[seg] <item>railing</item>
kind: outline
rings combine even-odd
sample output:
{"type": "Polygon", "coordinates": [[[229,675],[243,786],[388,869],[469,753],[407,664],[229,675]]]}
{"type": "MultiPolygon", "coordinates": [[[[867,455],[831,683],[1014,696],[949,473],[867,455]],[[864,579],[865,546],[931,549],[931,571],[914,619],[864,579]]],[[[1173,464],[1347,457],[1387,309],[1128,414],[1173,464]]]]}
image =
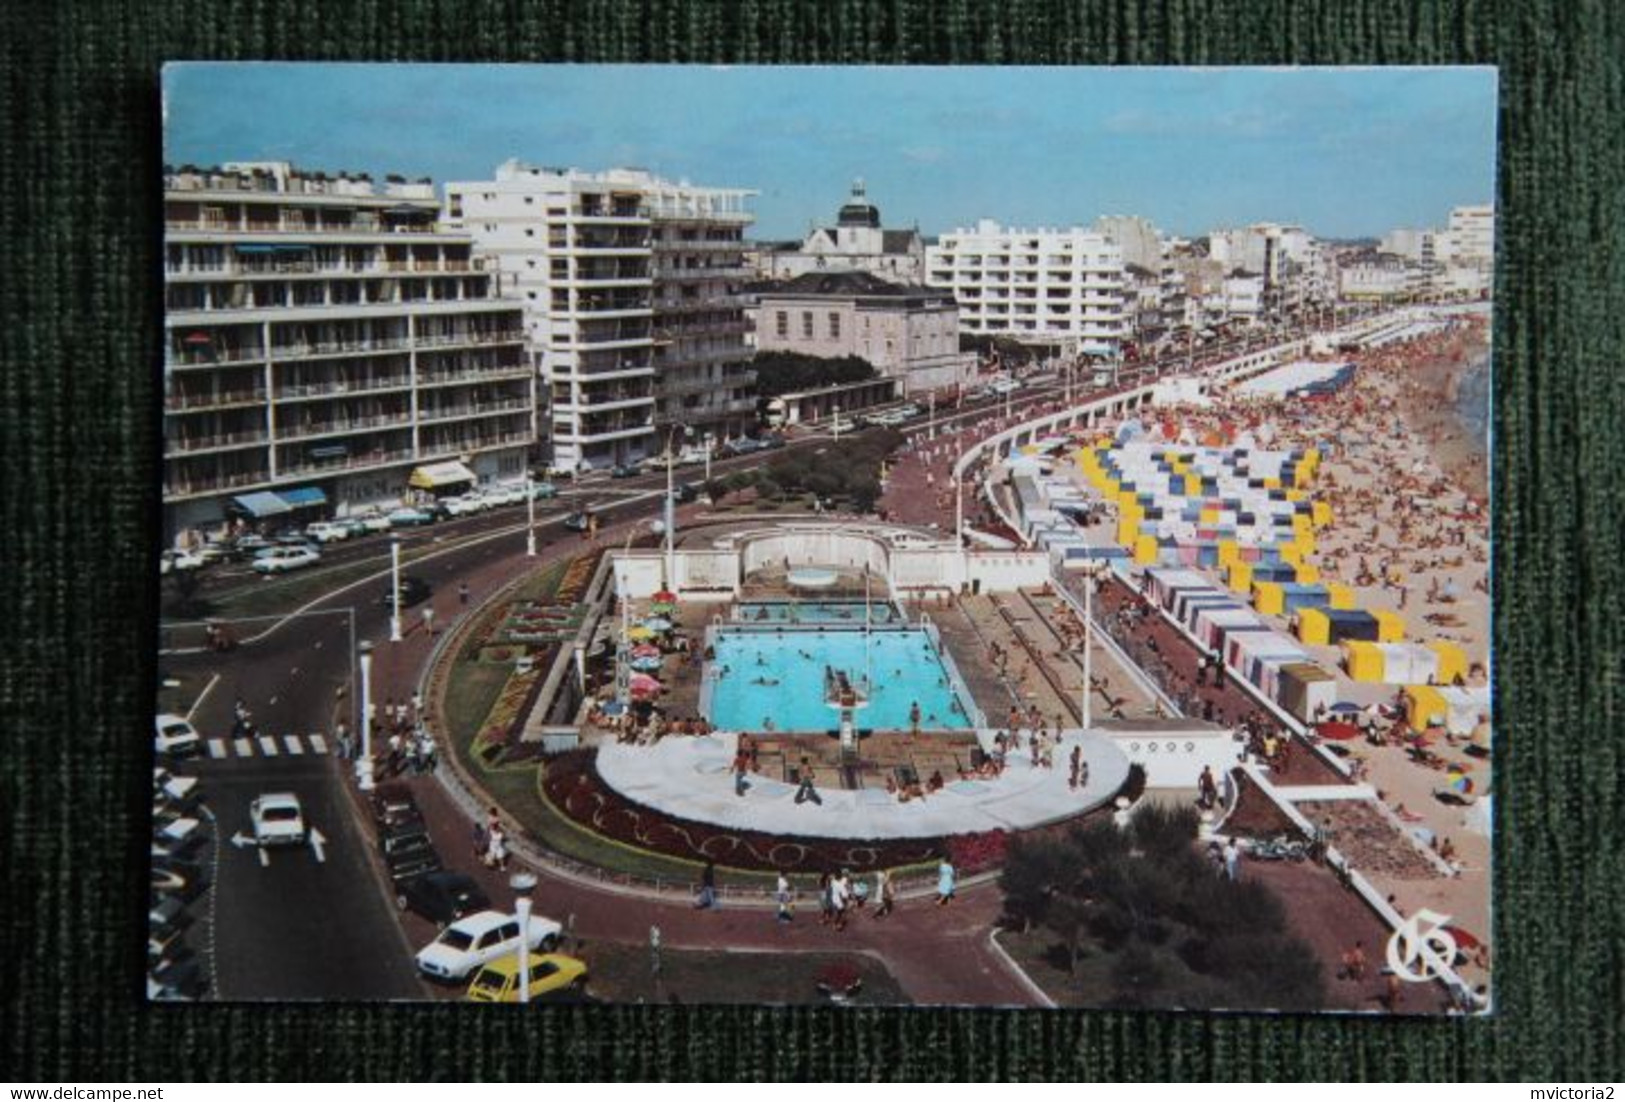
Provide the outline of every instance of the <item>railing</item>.
{"type": "Polygon", "coordinates": [[[322,383],[285,385],[278,388],[276,397],[277,401],[310,397],[321,398],[341,398],[378,391],[408,388],[413,384],[407,375],[386,378],[354,379],[336,379],[322,383]]]}
{"type": "Polygon", "coordinates": [[[410,447],[391,451],[377,451],[361,455],[347,456],[335,460],[312,463],[282,465],[279,469],[279,476],[286,478],[318,475],[328,472],[383,465],[411,459],[415,453],[410,447]]]}
{"type": "Polygon", "coordinates": [[[292,441],[382,427],[410,428],[410,416],[408,410],[395,413],[360,418],[338,419],[295,426],[278,426],[278,441],[292,441]]]}
{"type": "Polygon", "coordinates": [[[267,393],[261,389],[237,392],[198,394],[172,394],[165,397],[164,408],[169,411],[185,411],[220,406],[264,402],[267,393]]]}
{"type": "Polygon", "coordinates": [[[209,478],[166,480],[162,492],[165,499],[181,498],[256,485],[269,484],[271,477],[268,471],[250,471],[230,474],[209,478]]]}
{"type": "Polygon", "coordinates": [[[461,367],[451,371],[420,371],[417,384],[421,387],[448,385],[505,378],[529,378],[535,370],[528,364],[520,364],[471,367],[461,367]]]}
{"type": "Polygon", "coordinates": [[[175,369],[226,367],[251,363],[263,363],[265,356],[265,350],[259,346],[254,348],[228,349],[212,354],[179,352],[172,350],[166,358],[166,366],[175,369]]]}
{"type": "Polygon", "coordinates": [[[475,404],[447,409],[420,409],[419,420],[425,423],[429,422],[478,417],[518,411],[527,411],[534,407],[531,403],[521,398],[507,401],[475,404]]]}
{"type": "Polygon", "coordinates": [[[281,345],[273,345],[271,356],[273,360],[293,359],[314,356],[344,354],[359,352],[379,352],[402,351],[412,347],[412,343],[407,337],[401,337],[288,343],[281,345]]]}
{"type": "Polygon", "coordinates": [[[220,434],[210,436],[165,436],[165,455],[180,455],[219,448],[263,443],[269,440],[269,435],[264,429],[248,432],[220,434]]]}

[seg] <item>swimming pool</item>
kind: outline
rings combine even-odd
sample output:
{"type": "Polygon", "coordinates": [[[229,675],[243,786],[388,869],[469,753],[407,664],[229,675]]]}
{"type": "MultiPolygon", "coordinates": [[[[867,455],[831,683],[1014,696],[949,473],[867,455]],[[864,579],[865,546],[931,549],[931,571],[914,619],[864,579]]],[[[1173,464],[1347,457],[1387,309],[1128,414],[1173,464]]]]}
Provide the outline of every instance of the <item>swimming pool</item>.
{"type": "Polygon", "coordinates": [[[860,681],[868,670],[872,685],[869,704],[854,713],[857,728],[908,729],[911,706],[918,701],[923,729],[958,729],[973,726],[953,690],[947,669],[926,632],[918,629],[874,631],[733,631],[721,629],[714,636],[715,660],[707,663],[709,719],[720,730],[762,731],[770,718],[774,730],[788,732],[826,732],[838,728],[839,710],[824,703],[824,668],[840,669],[860,681]]]}
{"type": "MultiPolygon", "coordinates": [[[[733,610],[733,620],[746,623],[767,623],[835,624],[860,627],[865,621],[865,604],[861,601],[753,601],[739,603],[733,610]]],[[[888,602],[881,599],[869,602],[868,611],[869,623],[882,624],[900,620],[900,613],[888,602]]]]}

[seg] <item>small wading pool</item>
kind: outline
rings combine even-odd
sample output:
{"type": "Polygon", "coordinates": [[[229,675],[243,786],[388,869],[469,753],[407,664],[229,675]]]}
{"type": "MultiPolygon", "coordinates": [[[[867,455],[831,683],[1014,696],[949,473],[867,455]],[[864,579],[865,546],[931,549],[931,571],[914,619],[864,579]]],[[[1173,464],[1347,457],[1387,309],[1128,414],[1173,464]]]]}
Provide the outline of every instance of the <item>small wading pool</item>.
{"type": "MultiPolygon", "coordinates": [[[[734,607],[733,620],[743,623],[837,624],[856,627],[865,624],[865,604],[861,601],[760,601],[740,603],[734,607]]],[[[868,622],[877,625],[900,622],[901,618],[894,606],[885,601],[871,601],[868,607],[868,622]]]]}
{"type": "MultiPolygon", "coordinates": [[[[721,731],[763,731],[766,719],[779,732],[828,732],[839,728],[839,710],[825,703],[825,667],[842,670],[857,682],[869,676],[873,686],[868,705],[854,710],[855,725],[860,728],[907,730],[912,703],[918,702],[923,729],[962,729],[972,726],[955,694],[942,661],[924,630],[842,631],[787,630],[780,632],[721,630],[715,635],[715,660],[707,663],[705,675],[710,683],[709,721],[721,731]]],[[[858,605],[858,623],[862,623],[862,605],[858,605]]]]}

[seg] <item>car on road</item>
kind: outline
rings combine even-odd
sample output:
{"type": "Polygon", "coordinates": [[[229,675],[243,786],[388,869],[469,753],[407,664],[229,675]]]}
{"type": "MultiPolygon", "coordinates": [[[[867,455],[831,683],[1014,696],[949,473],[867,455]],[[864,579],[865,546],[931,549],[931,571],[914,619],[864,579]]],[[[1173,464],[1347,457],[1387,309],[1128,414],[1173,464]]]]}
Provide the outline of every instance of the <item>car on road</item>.
{"type": "Polygon", "coordinates": [[[312,566],[318,563],[321,557],[319,552],[313,548],[304,546],[287,546],[274,548],[262,554],[254,560],[252,568],[255,572],[268,575],[287,572],[312,566]]]}
{"type": "Polygon", "coordinates": [[[782,448],[786,446],[786,440],[784,436],[780,434],[770,434],[760,438],[759,442],[760,446],[760,450],[774,450],[782,448]]]}
{"type": "Polygon", "coordinates": [[[831,432],[837,434],[854,432],[859,426],[854,422],[844,418],[837,418],[830,422],[829,428],[831,432]]]}
{"type": "Polygon", "coordinates": [[[152,861],[150,873],[150,889],[155,895],[172,894],[184,901],[195,899],[208,884],[208,875],[198,863],[188,860],[165,857],[155,857],[152,861]]]}
{"type": "Polygon", "coordinates": [[[591,515],[590,511],[578,511],[567,516],[563,523],[564,527],[569,530],[579,532],[585,532],[589,528],[591,515]]]}
{"type": "Polygon", "coordinates": [[[414,912],[442,929],[467,915],[490,909],[490,900],[471,877],[453,870],[440,869],[403,881],[396,887],[396,903],[401,910],[414,912]]]}
{"type": "Polygon", "coordinates": [[[254,533],[245,533],[235,538],[231,543],[232,557],[237,560],[250,560],[258,554],[275,546],[274,542],[265,537],[254,533]]]}
{"type": "Polygon", "coordinates": [[[617,464],[610,470],[610,477],[613,479],[626,479],[635,477],[641,473],[637,465],[626,464],[617,464]]]}
{"type": "Polygon", "coordinates": [[[162,757],[177,759],[197,756],[203,749],[202,741],[197,731],[187,719],[173,714],[158,714],[155,720],[155,752],[162,757]]]}
{"type": "Polygon", "coordinates": [[[261,846],[302,845],[308,837],[299,798],[294,793],[273,793],[259,796],[250,804],[250,816],[254,841],[261,846]]]}
{"type": "Polygon", "coordinates": [[[558,489],[552,482],[544,481],[539,481],[531,484],[531,495],[534,500],[542,500],[554,498],[558,495],[558,489]]]}
{"type": "Polygon", "coordinates": [[[392,523],[387,512],[380,510],[370,510],[351,518],[352,523],[357,523],[369,533],[386,532],[392,527],[392,523]]]}
{"type": "MultiPolygon", "coordinates": [[[[532,952],[528,960],[529,1000],[535,1001],[564,994],[584,996],[589,971],[586,963],[577,958],[561,954],[532,952]]],[[[466,999],[476,1002],[518,1003],[520,983],[518,961],[514,954],[487,963],[476,973],[467,990],[466,999]]]]}
{"type": "Polygon", "coordinates": [[[766,446],[759,440],[747,437],[724,443],[718,451],[718,455],[723,458],[746,455],[762,450],[766,446]]]}
{"type": "Polygon", "coordinates": [[[454,517],[477,514],[491,508],[493,503],[487,498],[477,493],[469,493],[460,496],[445,498],[439,502],[445,509],[449,515],[454,517]]]}
{"type": "Polygon", "coordinates": [[[304,531],[305,536],[319,544],[343,541],[351,536],[351,528],[346,524],[341,522],[327,521],[321,521],[308,524],[304,531]]]}
{"type": "Polygon", "coordinates": [[[385,832],[379,837],[379,847],[392,881],[398,883],[442,868],[441,860],[420,820],[415,823],[406,823],[385,832]]]}
{"type": "Polygon", "coordinates": [[[993,394],[998,395],[1008,394],[1021,389],[1022,385],[1019,381],[1012,378],[1004,378],[993,381],[988,388],[993,394]]]}
{"type": "MultiPolygon", "coordinates": [[[[426,579],[415,575],[402,575],[400,582],[399,595],[401,608],[409,608],[421,603],[432,595],[432,586],[426,579]]],[[[387,608],[392,602],[390,590],[387,583],[377,602],[387,608]]]]}
{"type": "Polygon", "coordinates": [[[199,569],[205,565],[205,559],[197,551],[171,548],[162,552],[160,556],[160,572],[165,575],[173,571],[187,571],[199,569]]]}
{"type": "MultiPolygon", "coordinates": [[[[516,915],[487,910],[463,917],[447,926],[435,939],[416,954],[415,960],[420,972],[432,980],[443,982],[463,982],[478,968],[505,955],[512,955],[519,946],[521,937],[519,920],[516,915]]],[[[529,921],[528,948],[549,951],[557,944],[562,932],[561,924],[533,913],[529,921]]]]}
{"type": "Polygon", "coordinates": [[[393,510],[386,515],[386,519],[391,527],[412,527],[428,525],[435,523],[435,515],[429,511],[415,506],[403,506],[393,510]]]}
{"type": "Polygon", "coordinates": [[[198,782],[195,777],[175,774],[160,766],[154,768],[153,775],[155,796],[160,796],[177,801],[184,801],[194,798],[198,782]]]}

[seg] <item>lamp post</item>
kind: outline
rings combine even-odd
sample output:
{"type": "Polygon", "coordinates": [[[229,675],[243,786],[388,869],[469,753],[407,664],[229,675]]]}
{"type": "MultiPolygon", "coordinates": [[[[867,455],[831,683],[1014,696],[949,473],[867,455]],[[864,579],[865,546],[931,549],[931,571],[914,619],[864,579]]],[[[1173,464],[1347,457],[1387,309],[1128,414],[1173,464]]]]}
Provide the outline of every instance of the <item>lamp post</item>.
{"type": "Polygon", "coordinates": [[[837,403],[833,405],[832,433],[834,441],[838,443],[840,434],[840,405],[837,403]]]}
{"type": "Polygon", "coordinates": [[[360,683],[361,711],[360,726],[361,752],[356,764],[356,776],[358,788],[363,792],[371,792],[374,786],[373,770],[374,766],[371,733],[373,710],[370,680],[372,657],[372,644],[364,639],[357,646],[360,662],[360,683]]]}
{"type": "Polygon", "coordinates": [[[934,440],[936,436],[935,407],[935,391],[934,389],[928,393],[928,438],[934,440]]]}
{"type": "Polygon", "coordinates": [[[390,642],[399,642],[403,639],[401,615],[400,540],[392,537],[390,542],[391,550],[391,588],[390,642]]]}
{"type": "Polygon", "coordinates": [[[667,479],[665,505],[665,589],[676,591],[675,567],[675,500],[673,439],[680,430],[686,435],[688,431],[687,426],[675,425],[667,433],[665,454],[667,479]]]}
{"type": "Polygon", "coordinates": [[[535,529],[535,488],[533,474],[527,466],[525,487],[527,510],[527,528],[526,551],[527,557],[536,557],[537,551],[535,529]]]}
{"type": "Polygon", "coordinates": [[[1083,665],[1084,675],[1081,706],[1081,720],[1085,731],[1092,729],[1092,661],[1093,639],[1092,595],[1098,576],[1098,563],[1085,573],[1084,661],[1083,665]]]}
{"type": "Polygon", "coordinates": [[[529,931],[532,902],[531,896],[537,884],[537,876],[528,872],[517,872],[510,879],[509,883],[516,895],[516,913],[519,921],[520,931],[519,943],[516,951],[518,959],[518,1000],[522,1005],[530,1001],[530,981],[529,958],[530,952],[529,931]]]}

